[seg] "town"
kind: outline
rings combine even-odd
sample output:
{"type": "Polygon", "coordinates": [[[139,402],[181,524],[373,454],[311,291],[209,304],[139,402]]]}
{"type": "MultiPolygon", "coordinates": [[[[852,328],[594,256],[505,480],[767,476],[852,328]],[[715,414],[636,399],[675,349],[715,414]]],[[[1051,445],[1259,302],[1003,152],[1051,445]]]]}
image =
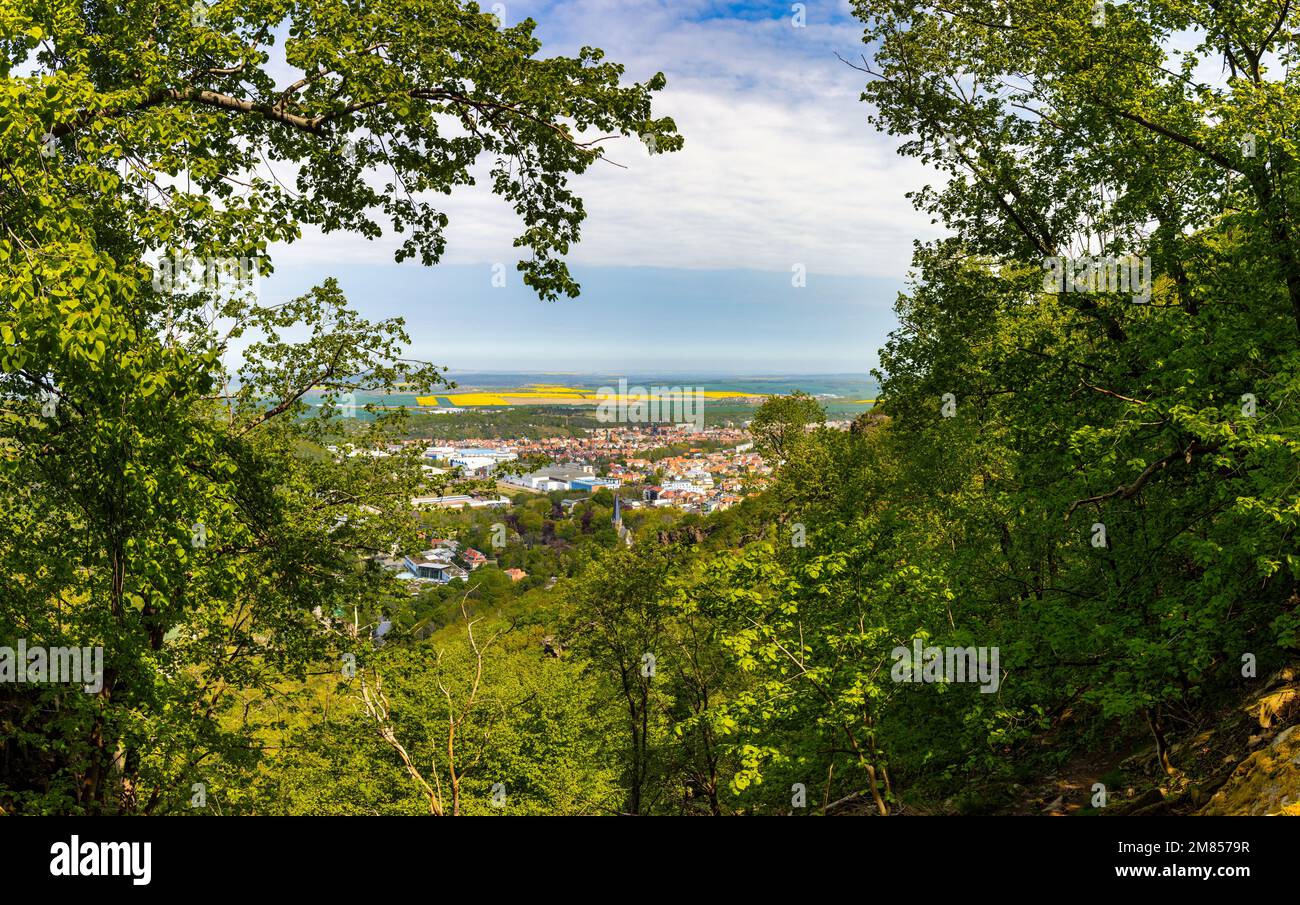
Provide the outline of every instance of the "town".
{"type": "MultiPolygon", "coordinates": [[[[744,427],[722,426],[697,430],[693,425],[658,424],[613,426],[583,429],[575,436],[499,439],[409,439],[383,450],[361,451],[344,446],[329,447],[337,455],[386,456],[419,449],[426,474],[451,491],[411,499],[416,509],[509,509],[534,497],[556,493],[558,510],[568,515],[601,490],[611,494],[612,520],[618,537],[630,544],[632,535],[622,522],[622,512],[640,509],[673,509],[681,514],[720,512],[761,491],[772,473],[744,427]]],[[[430,538],[428,550],[377,558],[377,564],[416,587],[467,580],[471,572],[492,559],[454,539],[430,538]]],[[[505,570],[514,583],[527,576],[521,569],[505,570]]]]}
{"type": "Polygon", "coordinates": [[[580,437],[556,437],[534,440],[436,442],[425,450],[425,456],[446,467],[459,469],[463,477],[487,477],[497,472],[502,464],[520,459],[547,459],[551,464],[527,473],[502,475],[500,482],[505,488],[544,492],[636,489],[622,504],[632,509],[640,505],[675,506],[686,511],[710,512],[725,509],[761,487],[770,471],[742,428],[715,428],[698,431],[677,425],[660,425],[652,427],[636,426],[588,429],[580,437]]]}

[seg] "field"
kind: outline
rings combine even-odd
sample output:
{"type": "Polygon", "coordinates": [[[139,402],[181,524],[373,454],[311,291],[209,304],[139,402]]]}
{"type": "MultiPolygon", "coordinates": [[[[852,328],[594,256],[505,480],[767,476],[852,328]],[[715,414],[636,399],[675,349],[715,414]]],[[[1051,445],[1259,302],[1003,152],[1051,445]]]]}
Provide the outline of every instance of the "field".
{"type": "MultiPolygon", "coordinates": [[[[441,395],[419,396],[416,400],[420,406],[445,406],[462,407],[540,405],[596,405],[606,401],[616,402],[621,398],[627,401],[638,401],[654,399],[672,401],[692,391],[678,387],[630,387],[628,393],[621,397],[615,393],[564,386],[537,384],[526,387],[441,395]]],[[[704,390],[699,393],[706,400],[733,400],[757,403],[762,401],[767,395],[736,390],[704,390]]]]}
{"type": "MultiPolygon", "coordinates": [[[[763,399],[800,390],[815,395],[831,418],[851,418],[873,406],[878,385],[865,375],[722,376],[705,374],[623,374],[557,375],[498,372],[463,372],[450,374],[452,386],[433,393],[420,393],[416,387],[388,394],[360,391],[354,395],[359,418],[367,420],[371,417],[360,408],[391,409],[403,408],[430,416],[449,409],[462,409],[458,421],[474,413],[537,411],[555,414],[590,412],[603,401],[616,402],[621,380],[627,391],[624,401],[638,402],[650,397],[672,404],[680,391],[700,388],[711,423],[746,422],[763,399]]],[[[321,393],[316,387],[303,399],[309,406],[320,405],[321,393]]]]}

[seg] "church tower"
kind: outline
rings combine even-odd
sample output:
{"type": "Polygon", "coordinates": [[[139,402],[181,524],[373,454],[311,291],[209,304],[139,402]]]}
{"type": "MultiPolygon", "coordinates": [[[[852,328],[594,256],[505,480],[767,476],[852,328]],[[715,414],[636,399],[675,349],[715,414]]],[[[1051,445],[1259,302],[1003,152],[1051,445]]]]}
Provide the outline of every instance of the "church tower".
{"type": "Polygon", "coordinates": [[[612,519],[612,523],[618,537],[622,541],[628,546],[632,546],[633,540],[631,531],[624,525],[622,517],[621,496],[617,494],[614,497],[614,507],[612,519]]]}

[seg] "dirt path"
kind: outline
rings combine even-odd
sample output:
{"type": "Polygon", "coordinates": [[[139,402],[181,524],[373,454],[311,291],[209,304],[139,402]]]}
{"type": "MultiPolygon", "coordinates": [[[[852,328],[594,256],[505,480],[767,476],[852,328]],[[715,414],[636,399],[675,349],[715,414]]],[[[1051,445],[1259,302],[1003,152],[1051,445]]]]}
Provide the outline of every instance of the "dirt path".
{"type": "MultiPolygon", "coordinates": [[[[1021,801],[1011,807],[1006,813],[1027,816],[1068,816],[1086,808],[1091,810],[1094,794],[1094,785],[1101,782],[1104,777],[1118,772],[1121,763],[1130,752],[1094,752],[1077,754],[1056,773],[1042,778],[1027,787],[1021,801]]],[[[1108,788],[1108,794],[1114,794],[1121,790],[1108,788]]]]}

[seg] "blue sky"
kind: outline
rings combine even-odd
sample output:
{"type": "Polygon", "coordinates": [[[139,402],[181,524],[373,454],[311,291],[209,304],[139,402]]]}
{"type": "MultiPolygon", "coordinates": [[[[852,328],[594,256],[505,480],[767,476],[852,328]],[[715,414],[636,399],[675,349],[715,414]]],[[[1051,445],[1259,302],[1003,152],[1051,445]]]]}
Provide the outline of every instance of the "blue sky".
{"type": "MultiPolygon", "coordinates": [[[[430,269],[404,264],[360,264],[338,268],[336,275],[348,297],[371,319],[403,317],[412,340],[411,355],[462,370],[769,373],[833,373],[866,371],[891,322],[896,281],[886,278],[812,273],[805,288],[792,288],[789,274],[750,270],[689,270],[655,267],[579,267],[574,270],[584,289],[579,299],[543,303],[513,274],[505,287],[492,289],[487,265],[443,265],[430,269]]],[[[284,298],[304,292],[321,276],[312,268],[284,269],[263,283],[263,290],[284,298]]]]}
{"type": "Polygon", "coordinates": [[[935,235],[929,220],[913,212],[904,195],[935,176],[894,153],[898,140],[874,133],[859,97],[863,75],[835,59],[862,53],[861,29],[845,0],[806,0],[805,27],[794,27],[791,3],[720,3],[707,0],[506,0],[505,21],[534,18],[546,53],[571,53],[584,44],[600,46],[637,81],[663,70],[669,82],[658,103],[658,114],[673,116],[686,139],[685,151],[650,158],[633,138],[608,144],[611,156],[626,168],[599,164],[574,182],[588,209],[581,243],[568,258],[583,288],[582,298],[545,304],[529,294],[515,271],[517,222],[509,208],[482,186],[469,188],[438,203],[451,219],[445,262],[432,270],[413,263],[393,264],[392,241],[310,233],[294,245],[273,249],[277,273],[263,281],[263,296],[274,302],[332,275],[340,280],[353,304],[367,317],[405,316],[413,339],[410,354],[458,369],[580,370],[699,370],[762,373],[864,372],[877,363],[877,350],[893,325],[892,306],[907,271],[913,241],[935,235]],[[791,287],[792,267],[806,268],[807,286],[791,287]],[[505,289],[491,285],[496,263],[508,274],[505,289]]]}

